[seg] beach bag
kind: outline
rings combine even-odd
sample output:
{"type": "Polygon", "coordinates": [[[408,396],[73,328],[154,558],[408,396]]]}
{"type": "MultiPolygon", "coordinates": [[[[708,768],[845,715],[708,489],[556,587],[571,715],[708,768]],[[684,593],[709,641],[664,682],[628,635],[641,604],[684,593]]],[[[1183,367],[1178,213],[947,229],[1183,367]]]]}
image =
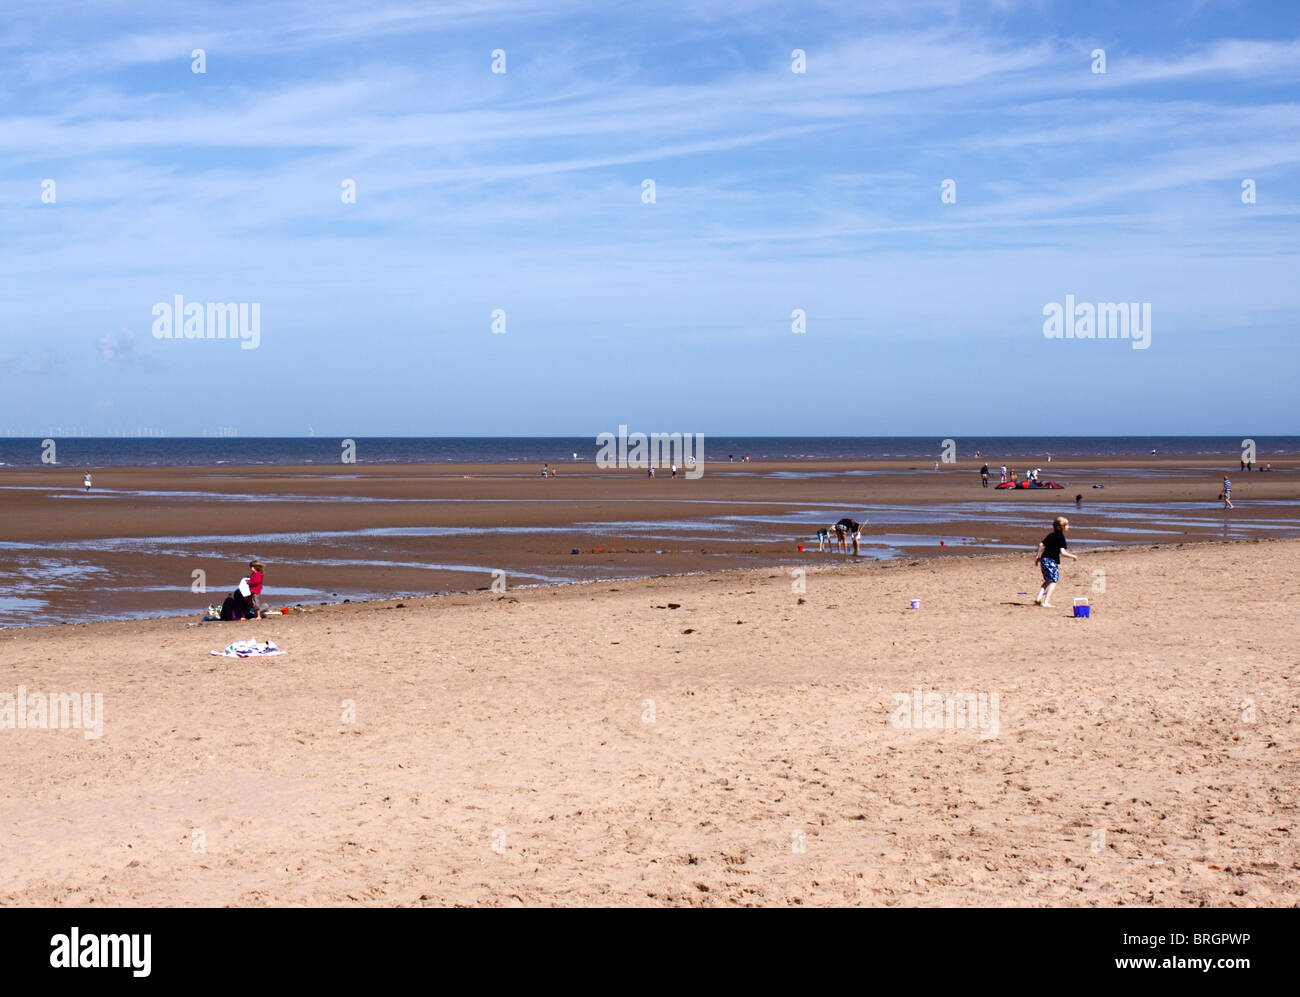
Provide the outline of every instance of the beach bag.
{"type": "Polygon", "coordinates": [[[219,616],[221,621],[234,621],[235,599],[233,594],[226,597],[222,604],[219,616]]]}

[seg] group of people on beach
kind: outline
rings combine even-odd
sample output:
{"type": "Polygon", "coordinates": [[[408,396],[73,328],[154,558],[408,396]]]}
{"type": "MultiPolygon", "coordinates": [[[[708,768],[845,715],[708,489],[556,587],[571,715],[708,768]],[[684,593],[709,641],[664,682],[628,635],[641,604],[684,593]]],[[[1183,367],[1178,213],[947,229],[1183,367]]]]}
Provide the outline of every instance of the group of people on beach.
{"type": "MultiPolygon", "coordinates": [[[[1061,558],[1078,559],[1069,549],[1067,535],[1070,525],[1068,518],[1059,516],[1054,519],[1052,531],[1039,542],[1033,563],[1040,568],[1042,584],[1034,601],[1036,605],[1054,608],[1050,601],[1052,594],[1059,582],[1059,573],[1061,558]]],[[[859,523],[845,516],[833,525],[817,530],[818,552],[835,551],[847,554],[850,542],[855,556],[860,555],[861,530],[865,522],[859,523]]]]}
{"type": "MultiPolygon", "coordinates": [[[[1014,467],[1009,469],[1003,464],[1000,468],[1000,483],[1010,482],[1014,483],[1018,482],[1017,472],[1014,467]]],[[[988,487],[989,479],[991,472],[988,464],[984,463],[980,470],[981,483],[983,487],[988,487]]],[[[1042,467],[1035,467],[1026,473],[1026,480],[1038,482],[1042,467]]]]}
{"type": "Polygon", "coordinates": [[[261,599],[264,583],[264,565],[260,560],[256,559],[249,562],[249,574],[242,579],[236,589],[225,599],[220,608],[211,607],[218,619],[226,621],[263,618],[261,599]]]}

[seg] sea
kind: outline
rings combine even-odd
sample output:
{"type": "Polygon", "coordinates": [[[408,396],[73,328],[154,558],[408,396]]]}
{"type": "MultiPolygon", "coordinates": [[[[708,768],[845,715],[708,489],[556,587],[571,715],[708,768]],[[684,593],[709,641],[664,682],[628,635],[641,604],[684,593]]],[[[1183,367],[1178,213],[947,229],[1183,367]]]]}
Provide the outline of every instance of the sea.
{"type": "MultiPolygon", "coordinates": [[[[346,443],[351,442],[357,464],[534,463],[594,460],[598,449],[595,435],[566,437],[260,437],[0,437],[0,467],[36,467],[52,464],[65,467],[267,465],[339,464],[346,443]]],[[[1300,436],[1074,436],[1028,437],[973,436],[944,439],[934,437],[808,436],[705,436],[702,449],[706,462],[834,460],[939,460],[948,449],[960,460],[990,460],[1064,458],[1094,458],[1142,456],[1237,458],[1253,439],[1257,463],[1300,454],[1300,436]]]]}

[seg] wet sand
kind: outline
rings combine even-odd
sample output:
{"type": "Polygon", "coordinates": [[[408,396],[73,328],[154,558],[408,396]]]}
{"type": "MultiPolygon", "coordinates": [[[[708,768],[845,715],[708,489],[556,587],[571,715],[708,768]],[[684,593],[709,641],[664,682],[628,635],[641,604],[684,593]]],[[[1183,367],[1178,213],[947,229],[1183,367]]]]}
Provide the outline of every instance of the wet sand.
{"type": "Polygon", "coordinates": [[[0,469],[0,503],[6,528],[0,539],[0,625],[26,625],[170,613],[198,615],[233,589],[253,555],[268,563],[266,606],[488,588],[498,571],[509,586],[672,574],[760,566],[813,566],[838,556],[815,552],[815,531],[843,515],[865,520],[863,559],[950,557],[1032,546],[1055,514],[1069,514],[1080,546],[1288,536],[1300,529],[1300,476],[1295,461],[1274,463],[1274,472],[1240,473],[1230,458],[1129,458],[1043,463],[1041,476],[1066,483],[1060,492],[981,489],[975,462],[940,466],[906,461],[710,464],[700,479],[598,469],[588,462],[558,464],[553,480],[521,465],[370,465],[96,469],[94,491],[83,493],[80,468],[0,469]],[[1232,474],[1237,510],[1225,512],[1217,499],[1224,471],[1232,474]]]}
{"type": "Polygon", "coordinates": [[[1026,555],[839,565],[798,575],[768,569],[311,609],[272,621],[204,625],[173,619],[9,630],[0,639],[0,689],[103,694],[102,738],[78,730],[0,729],[7,774],[0,792],[0,903],[12,905],[776,905],[1293,906],[1300,891],[1297,821],[1300,618],[1294,572],[1300,541],[1181,544],[1088,553],[1065,565],[1055,611],[1030,605],[1038,574],[1026,555]],[[980,727],[906,728],[897,703],[919,689],[925,695],[997,695],[998,712],[980,727]],[[277,641],[289,653],[259,662],[214,658],[208,651],[250,633],[277,641]],[[1076,621],[1067,607],[1076,595],[1092,599],[1093,618],[1076,621]]]}

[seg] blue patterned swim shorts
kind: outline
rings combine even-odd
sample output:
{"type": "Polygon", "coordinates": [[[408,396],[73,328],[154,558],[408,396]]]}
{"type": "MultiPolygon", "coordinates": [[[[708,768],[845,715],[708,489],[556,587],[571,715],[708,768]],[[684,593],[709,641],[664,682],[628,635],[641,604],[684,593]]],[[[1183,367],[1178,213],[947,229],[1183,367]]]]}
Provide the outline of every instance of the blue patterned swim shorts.
{"type": "Polygon", "coordinates": [[[1057,561],[1043,556],[1040,560],[1041,572],[1045,583],[1055,583],[1059,582],[1059,565],[1057,561]]]}

